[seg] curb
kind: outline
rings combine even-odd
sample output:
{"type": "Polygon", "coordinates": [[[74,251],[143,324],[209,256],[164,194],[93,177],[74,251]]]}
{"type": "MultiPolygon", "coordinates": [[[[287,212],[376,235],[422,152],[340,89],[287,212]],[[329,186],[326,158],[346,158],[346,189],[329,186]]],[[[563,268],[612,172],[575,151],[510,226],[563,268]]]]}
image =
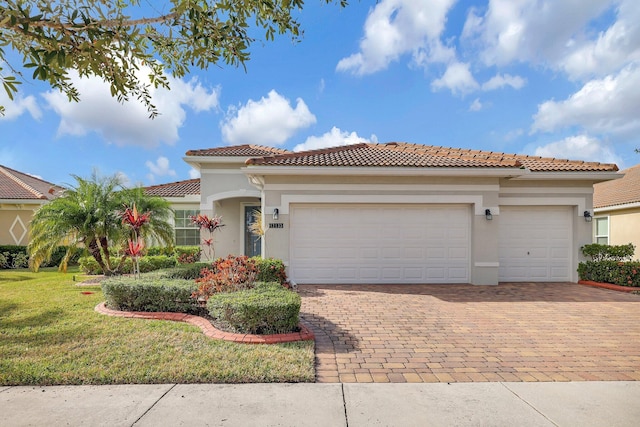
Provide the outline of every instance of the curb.
{"type": "Polygon", "coordinates": [[[101,314],[118,317],[140,319],[163,320],[178,321],[188,323],[199,327],[205,335],[210,338],[241,343],[254,344],[272,344],[310,340],[315,340],[314,334],[304,324],[299,324],[300,331],[293,333],[261,335],[229,333],[215,328],[209,321],[202,317],[183,313],[165,312],[134,312],[113,310],[106,307],[105,303],[103,302],[96,306],[94,310],[101,314]]]}
{"type": "Polygon", "coordinates": [[[602,288],[621,292],[630,293],[636,291],[640,291],[640,287],[633,287],[616,285],[614,284],[597,282],[585,280],[578,280],[578,284],[589,286],[602,288]]]}

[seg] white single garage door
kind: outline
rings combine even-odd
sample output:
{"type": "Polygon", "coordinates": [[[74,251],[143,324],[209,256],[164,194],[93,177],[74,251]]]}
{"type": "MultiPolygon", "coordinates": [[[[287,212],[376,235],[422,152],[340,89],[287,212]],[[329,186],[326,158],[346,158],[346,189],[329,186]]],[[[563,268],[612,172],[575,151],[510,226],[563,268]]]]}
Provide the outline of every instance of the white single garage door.
{"type": "Polygon", "coordinates": [[[542,207],[522,206],[516,207],[504,206],[500,208],[499,223],[499,280],[505,282],[512,281],[516,282],[527,281],[569,281],[571,261],[573,255],[571,250],[572,234],[572,208],[568,207],[540,206],[542,207]]]}
{"type": "Polygon", "coordinates": [[[357,284],[378,283],[467,283],[469,279],[470,231],[470,205],[393,205],[337,204],[307,205],[291,205],[290,212],[290,277],[297,283],[357,284]]]}

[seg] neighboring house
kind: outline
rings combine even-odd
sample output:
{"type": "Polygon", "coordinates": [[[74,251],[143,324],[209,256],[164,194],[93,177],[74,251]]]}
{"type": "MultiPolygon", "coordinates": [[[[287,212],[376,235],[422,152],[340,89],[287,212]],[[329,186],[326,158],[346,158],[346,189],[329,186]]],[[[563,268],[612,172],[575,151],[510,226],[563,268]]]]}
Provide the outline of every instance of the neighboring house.
{"type": "Polygon", "coordinates": [[[29,225],[35,210],[44,204],[61,194],[63,188],[28,174],[0,165],[0,245],[20,245],[24,246],[28,244],[28,237],[29,225]]]}
{"type": "Polygon", "coordinates": [[[635,259],[640,258],[640,164],[620,172],[625,176],[615,180],[594,184],[594,214],[593,241],[597,243],[615,245],[632,243],[636,246],[635,259]]]}
{"type": "Polygon", "coordinates": [[[200,207],[200,179],[192,179],[159,185],[145,187],[145,192],[149,195],[162,197],[168,201],[174,211],[174,218],[173,223],[175,231],[175,245],[200,245],[200,233],[198,227],[193,225],[190,220],[190,217],[199,213],[200,207]]]}
{"type": "Polygon", "coordinates": [[[201,172],[201,214],[222,215],[226,226],[216,236],[216,255],[243,254],[280,258],[287,264],[289,278],[298,283],[454,283],[495,284],[501,281],[576,281],[580,247],[592,240],[591,223],[586,221],[585,212],[591,215],[593,184],[617,177],[617,165],[401,143],[350,145],[327,149],[294,153],[266,147],[248,145],[188,151],[184,160],[201,172]],[[253,236],[248,228],[256,209],[261,209],[266,232],[261,240],[253,236]]]}

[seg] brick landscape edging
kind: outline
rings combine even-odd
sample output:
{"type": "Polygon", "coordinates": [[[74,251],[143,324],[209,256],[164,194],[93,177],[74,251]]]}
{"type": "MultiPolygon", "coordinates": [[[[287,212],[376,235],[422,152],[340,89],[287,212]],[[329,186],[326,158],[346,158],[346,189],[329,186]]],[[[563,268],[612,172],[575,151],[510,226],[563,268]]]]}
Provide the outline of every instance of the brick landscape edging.
{"type": "Polygon", "coordinates": [[[640,287],[635,287],[623,286],[607,283],[597,282],[585,280],[578,280],[578,284],[596,287],[612,290],[623,292],[630,293],[634,291],[640,291],[640,287]]]}
{"type": "Polygon", "coordinates": [[[178,321],[188,323],[199,327],[205,335],[210,338],[241,343],[256,344],[271,344],[309,340],[315,340],[314,334],[304,324],[299,324],[300,331],[293,333],[261,335],[249,334],[239,334],[222,331],[216,328],[206,319],[202,317],[183,313],[165,312],[133,312],[113,310],[106,307],[103,301],[95,307],[95,311],[102,314],[118,317],[141,319],[163,320],[178,321]]]}

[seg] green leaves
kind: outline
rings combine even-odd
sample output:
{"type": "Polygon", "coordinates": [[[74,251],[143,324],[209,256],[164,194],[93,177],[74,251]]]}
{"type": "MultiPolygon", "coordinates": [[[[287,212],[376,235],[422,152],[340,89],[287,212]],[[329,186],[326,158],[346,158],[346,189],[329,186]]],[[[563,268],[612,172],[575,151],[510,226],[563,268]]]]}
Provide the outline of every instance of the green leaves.
{"type": "MultiPolygon", "coordinates": [[[[139,71],[143,65],[149,68],[152,87],[169,87],[165,72],[182,78],[192,66],[205,69],[222,61],[228,65],[244,67],[250,57],[249,50],[254,40],[247,34],[251,26],[263,29],[265,40],[273,40],[275,36],[289,33],[295,41],[303,35],[299,24],[292,16],[292,12],[303,8],[304,0],[172,0],[154,3],[151,10],[160,11],[156,16],[131,17],[140,15],[139,1],[105,0],[64,0],[53,2],[32,0],[28,1],[4,1],[0,7],[0,46],[6,46],[23,55],[23,66],[34,69],[31,78],[45,81],[68,96],[70,100],[79,100],[79,94],[69,79],[69,72],[74,70],[81,76],[96,76],[109,83],[112,96],[123,102],[133,97],[142,100],[153,118],[159,113],[152,103],[148,85],[141,84],[139,71]]],[[[0,79],[11,99],[17,91],[16,80],[3,75],[0,67],[0,79]]],[[[327,4],[339,1],[341,8],[347,5],[347,0],[324,0],[327,4]]],[[[6,63],[4,55],[0,49],[0,66],[6,63]]]]}

